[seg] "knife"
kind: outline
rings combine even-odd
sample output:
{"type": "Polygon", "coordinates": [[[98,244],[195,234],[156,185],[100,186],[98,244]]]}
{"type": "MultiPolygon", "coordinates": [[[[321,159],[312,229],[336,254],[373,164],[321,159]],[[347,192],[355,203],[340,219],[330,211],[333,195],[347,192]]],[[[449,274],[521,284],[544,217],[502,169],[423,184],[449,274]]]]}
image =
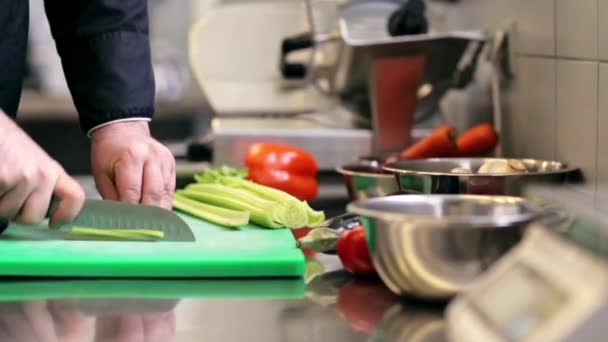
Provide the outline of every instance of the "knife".
{"type": "MultiPolygon", "coordinates": [[[[186,242],[191,242],[196,240],[189,226],[177,215],[171,211],[161,208],[152,206],[105,200],[90,199],[86,199],[82,208],[74,221],[61,227],[57,234],[58,238],[65,237],[71,227],[76,226],[80,226],[101,229],[159,230],[164,233],[163,241],[186,242]]],[[[49,208],[49,214],[54,212],[58,206],[59,200],[54,197],[49,208]]],[[[5,231],[9,224],[9,221],[5,219],[0,219],[0,234],[5,231]]]]}

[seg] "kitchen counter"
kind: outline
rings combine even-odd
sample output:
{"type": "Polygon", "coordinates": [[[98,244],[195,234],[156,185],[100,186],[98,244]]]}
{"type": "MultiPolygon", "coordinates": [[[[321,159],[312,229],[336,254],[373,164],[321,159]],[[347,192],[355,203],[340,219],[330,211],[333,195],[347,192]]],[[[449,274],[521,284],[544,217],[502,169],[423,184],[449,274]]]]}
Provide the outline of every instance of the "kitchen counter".
{"type": "MultiPolygon", "coordinates": [[[[0,341],[16,341],[205,341],[380,341],[442,341],[444,332],[443,304],[433,304],[401,299],[391,293],[379,279],[357,279],[342,269],[339,259],[332,255],[308,255],[306,278],[285,279],[148,280],[6,279],[0,281],[0,341]]],[[[92,177],[77,177],[90,197],[98,197],[92,177]]]]}
{"type": "Polygon", "coordinates": [[[398,300],[376,279],[365,280],[355,279],[342,270],[336,256],[325,256],[309,259],[309,270],[324,270],[305,285],[303,279],[245,280],[135,281],[103,280],[93,281],[79,280],[31,281],[11,280],[0,283],[0,340],[21,341],[224,341],[405,341],[437,341],[443,339],[443,306],[398,300]]]}

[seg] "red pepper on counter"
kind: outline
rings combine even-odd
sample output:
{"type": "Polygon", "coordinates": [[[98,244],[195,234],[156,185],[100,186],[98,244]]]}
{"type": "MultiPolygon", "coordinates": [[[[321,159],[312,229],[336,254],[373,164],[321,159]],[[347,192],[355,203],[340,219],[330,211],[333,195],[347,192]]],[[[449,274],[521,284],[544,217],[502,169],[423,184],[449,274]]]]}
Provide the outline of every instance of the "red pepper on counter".
{"type": "Polygon", "coordinates": [[[466,157],[479,157],[486,156],[494,151],[499,142],[499,137],[493,126],[488,123],[482,123],[471,128],[460,136],[457,141],[458,146],[461,156],[466,157]]]}
{"type": "Polygon", "coordinates": [[[246,159],[246,165],[249,170],[249,179],[257,183],[287,192],[292,195],[301,200],[310,201],[316,198],[319,186],[317,178],[318,168],[316,160],[312,154],[300,148],[288,145],[269,143],[256,143],[250,147],[246,159]]]}
{"type": "Polygon", "coordinates": [[[454,134],[454,130],[452,126],[445,125],[436,129],[428,136],[418,142],[401,153],[401,157],[409,159],[422,159],[429,158],[452,157],[458,155],[458,148],[454,134]]]}

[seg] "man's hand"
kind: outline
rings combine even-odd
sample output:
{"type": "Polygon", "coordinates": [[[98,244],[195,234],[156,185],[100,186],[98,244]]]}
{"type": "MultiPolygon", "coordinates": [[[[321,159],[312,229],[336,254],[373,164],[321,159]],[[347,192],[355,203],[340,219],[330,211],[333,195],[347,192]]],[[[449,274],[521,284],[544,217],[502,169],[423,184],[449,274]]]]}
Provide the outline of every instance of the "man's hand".
{"type": "Polygon", "coordinates": [[[30,224],[37,224],[43,221],[48,211],[52,195],[56,195],[60,201],[59,207],[50,219],[50,225],[57,225],[71,221],[76,217],[82,206],[85,198],[84,192],[80,185],[64,171],[62,167],[48,156],[29,136],[0,110],[0,155],[2,159],[0,166],[0,216],[9,219],[15,219],[19,222],[30,224]]]}
{"type": "Polygon", "coordinates": [[[134,122],[118,122],[95,130],[92,134],[92,163],[93,173],[98,190],[104,199],[117,200],[133,203],[139,203],[171,209],[175,184],[175,159],[167,148],[151,137],[147,122],[140,121],[134,122]]]}

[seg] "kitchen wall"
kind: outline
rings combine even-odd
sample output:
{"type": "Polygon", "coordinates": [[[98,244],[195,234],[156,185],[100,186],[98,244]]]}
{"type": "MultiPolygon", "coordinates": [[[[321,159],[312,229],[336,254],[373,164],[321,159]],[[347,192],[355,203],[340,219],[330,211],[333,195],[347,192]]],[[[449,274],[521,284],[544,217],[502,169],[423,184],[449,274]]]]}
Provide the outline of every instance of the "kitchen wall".
{"type": "Polygon", "coordinates": [[[580,192],[583,200],[602,208],[608,207],[608,0],[462,0],[459,5],[447,6],[445,24],[451,27],[473,28],[477,27],[496,28],[513,19],[513,57],[514,79],[506,86],[504,107],[506,111],[504,121],[505,152],[514,156],[563,160],[581,167],[584,172],[586,184],[580,192]]]}

